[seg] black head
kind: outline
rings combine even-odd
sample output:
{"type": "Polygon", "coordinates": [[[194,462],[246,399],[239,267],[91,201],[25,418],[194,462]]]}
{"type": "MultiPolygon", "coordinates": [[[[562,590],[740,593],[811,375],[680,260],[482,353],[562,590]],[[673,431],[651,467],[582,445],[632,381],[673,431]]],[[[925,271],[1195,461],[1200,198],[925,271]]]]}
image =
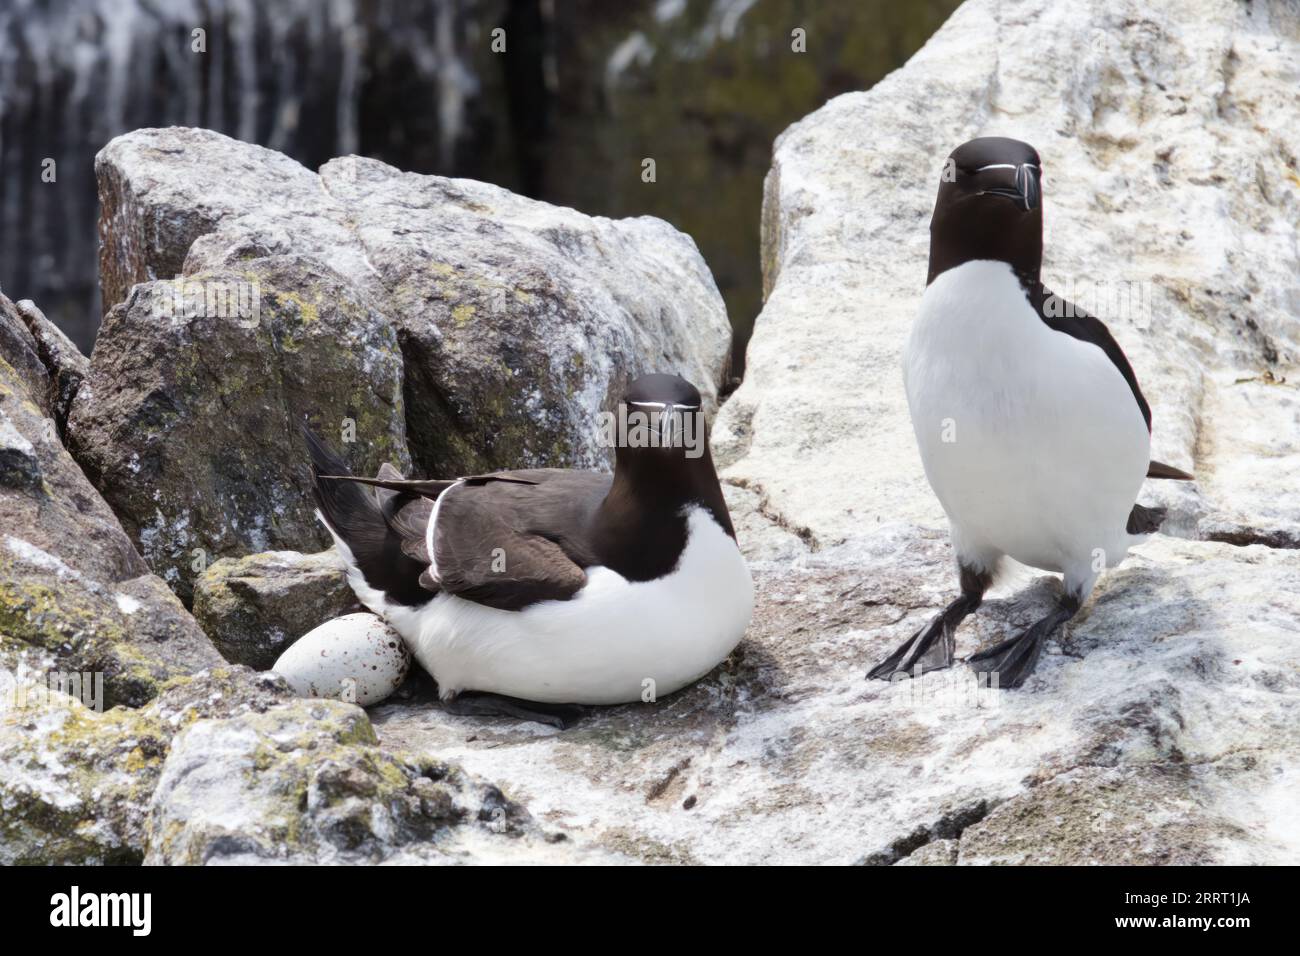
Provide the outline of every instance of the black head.
{"type": "Polygon", "coordinates": [[[665,534],[671,541],[663,547],[664,560],[676,561],[685,525],[679,518],[684,505],[698,504],[708,509],[725,531],[735,537],[710,453],[703,404],[699,391],[686,380],[671,374],[647,374],[630,383],[605,433],[614,443],[616,462],[614,482],[601,508],[603,526],[612,541],[633,533],[644,542],[665,534]]]}
{"type": "Polygon", "coordinates": [[[618,469],[648,470],[666,478],[692,461],[708,461],[708,448],[702,399],[698,390],[686,380],[671,374],[653,373],[639,377],[628,387],[617,409],[617,432],[614,436],[618,469]]]}
{"type": "Polygon", "coordinates": [[[944,271],[972,260],[995,260],[1009,263],[1026,285],[1039,281],[1042,255],[1041,161],[1036,151],[1026,143],[1004,137],[983,137],[966,142],[953,151],[946,161],[932,218],[928,284],[944,271]]]}
{"type": "Polygon", "coordinates": [[[623,399],[623,403],[667,403],[698,408],[702,407],[700,394],[696,388],[684,379],[676,375],[661,373],[649,373],[641,376],[633,381],[626,390],[623,399]]]}

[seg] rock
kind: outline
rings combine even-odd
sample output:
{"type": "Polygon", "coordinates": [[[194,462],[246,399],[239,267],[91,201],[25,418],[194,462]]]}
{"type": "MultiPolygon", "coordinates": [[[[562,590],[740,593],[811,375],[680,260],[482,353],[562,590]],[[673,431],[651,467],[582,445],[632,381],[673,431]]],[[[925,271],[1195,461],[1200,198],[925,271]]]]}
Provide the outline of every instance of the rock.
{"type": "Polygon", "coordinates": [[[903,866],[949,866],[958,864],[959,844],[956,839],[939,839],[919,847],[909,855],[897,861],[894,865],[903,866]]]}
{"type": "Polygon", "coordinates": [[[0,292],[0,355],[9,366],[12,373],[22,384],[24,393],[35,403],[41,415],[52,416],[53,410],[49,403],[50,383],[49,373],[38,352],[38,345],[15,304],[0,292]]]}
{"type": "Polygon", "coordinates": [[[144,703],[169,678],[189,674],[220,660],[201,630],[159,578],[151,574],[114,515],[62,446],[55,421],[49,417],[51,376],[44,366],[34,338],[4,303],[0,302],[0,435],[0,629],[0,672],[12,673],[19,667],[102,674],[107,705],[144,703]]]}
{"type": "Polygon", "coordinates": [[[7,416],[0,420],[0,485],[19,490],[34,490],[39,487],[41,476],[40,465],[35,448],[14,426],[7,416]]]}
{"type": "Polygon", "coordinates": [[[95,168],[101,209],[99,222],[100,244],[99,272],[104,313],[126,300],[132,287],[141,282],[178,277],[191,244],[238,208],[253,209],[274,195],[281,206],[290,203],[304,213],[311,208],[310,194],[315,177],[295,161],[273,150],[234,141],[210,130],[147,130],[113,138],[96,157],[95,168]]]}
{"type": "Polygon", "coordinates": [[[339,699],[367,707],[386,699],[402,684],[410,665],[411,655],[400,635],[381,618],[372,613],[355,613],[328,621],[299,638],[275,662],[274,669],[300,697],[339,699]]]}
{"type": "Polygon", "coordinates": [[[1065,772],[998,807],[988,818],[964,832],[959,862],[964,865],[1010,864],[1023,865],[1192,865],[1225,861],[1257,840],[1246,828],[1215,811],[1215,797],[1201,798],[1208,782],[1225,771],[1239,778],[1249,762],[1228,758],[1226,767],[1159,766],[1148,768],[1085,767],[1065,772]]]}
{"type": "Polygon", "coordinates": [[[89,374],[77,392],[69,422],[72,452],[116,512],[150,566],[187,602],[201,568],[220,557],[286,547],[325,546],[329,538],[315,518],[300,424],[308,422],[342,451],[355,471],[373,475],[384,460],[406,469],[401,361],[394,330],[352,292],[343,278],[313,259],[276,255],[174,282],[160,281],[138,285],[104,320],[89,374]],[[191,317],[188,297],[197,292],[231,294],[224,316],[206,305],[191,317]]]}
{"type": "Polygon", "coordinates": [[[524,808],[493,786],[445,762],[380,752],[363,710],[341,702],[297,700],[278,676],[222,667],[171,682],[155,700],[141,708],[94,712],[72,697],[56,693],[45,699],[32,692],[0,715],[0,863],[111,864],[277,861],[292,862],[557,862],[584,858],[583,852],[538,827],[524,808]]]}
{"type": "Polygon", "coordinates": [[[316,554],[285,551],[264,552],[241,558],[224,558],[211,565],[195,581],[193,613],[218,650],[229,661],[265,671],[299,637],[320,624],[361,608],[346,580],[345,566],[333,548],[316,554]]]}
{"type": "Polygon", "coordinates": [[[697,384],[712,412],[728,358],[730,332],[721,297],[693,242],[658,219],[644,218],[611,221],[528,200],[489,184],[402,173],[377,161],[352,157],[330,161],[316,175],[280,155],[202,129],[138,130],[109,142],[96,160],[101,200],[102,272],[106,309],[125,299],[132,284],[183,273],[188,277],[241,268],[267,256],[305,255],[336,271],[353,295],[396,331],[405,363],[406,412],[412,456],[421,474],[461,474],[499,467],[607,464],[594,427],[595,412],[610,408],[626,382],[645,371],[673,370],[697,384]]]}
{"type": "Polygon", "coordinates": [[[5,702],[16,705],[0,709],[0,803],[5,809],[0,825],[0,864],[138,864],[144,859],[146,814],[174,734],[201,718],[263,710],[292,696],[282,681],[270,675],[256,676],[245,670],[220,669],[175,681],[155,700],[141,709],[116,708],[99,714],[66,694],[39,695],[40,684],[13,698],[10,687],[5,702]]]}
{"type": "Polygon", "coordinates": [[[50,380],[49,405],[54,419],[60,430],[60,434],[64,435],[72,399],[89,369],[89,361],[63,332],[49,320],[31,300],[25,299],[16,304],[17,313],[27,327],[36,345],[37,355],[49,374],[50,380]]]}
{"type": "Polygon", "coordinates": [[[697,385],[711,414],[729,361],[730,331],[722,299],[693,241],[661,220],[648,217],[608,220],[529,200],[488,184],[403,174],[378,162],[349,158],[330,161],[320,171],[321,183],[356,217],[358,237],[375,272],[370,283],[389,303],[401,330],[407,373],[412,458],[427,473],[466,473],[502,467],[561,466],[606,467],[611,459],[594,432],[594,414],[614,408],[628,382],[646,371],[673,371],[697,385]]]}
{"type": "MultiPolygon", "coordinates": [[[[701,683],[657,704],[604,709],[567,732],[447,716],[434,701],[384,703],[370,712],[384,747],[435,754],[497,781],[580,845],[611,849],[643,861],[721,863],[1297,863],[1300,853],[1291,806],[1300,775],[1300,551],[1285,545],[1300,509],[1300,470],[1294,468],[1297,270],[1290,241],[1300,223],[1295,186],[1300,114],[1290,83],[1300,16],[1292,6],[1200,0],[1174,14],[1132,2],[1061,4],[969,0],[911,62],[868,92],[839,97],[786,132],[777,144],[763,213],[766,304],[749,351],[747,379],[722,409],[712,436],[743,548],[753,564],[757,601],[753,626],[730,660],[701,683]],[[1156,458],[1196,471],[1193,485],[1148,482],[1141,500],[1170,507],[1169,532],[1135,549],[1045,654],[1034,679],[1018,693],[979,691],[960,667],[919,683],[866,682],[865,671],[950,600],[956,587],[944,516],[924,479],[905,405],[898,360],[924,281],[930,212],[944,157],[963,139],[1003,132],[1034,142],[1044,157],[1049,228],[1046,280],[1066,297],[1113,271],[1152,293],[1150,319],[1099,308],[1131,358],[1154,409],[1156,458]]],[[[1044,613],[1060,589],[1054,578],[1024,571],[998,588],[956,635],[961,656],[1014,634],[1044,613]]]]}
{"type": "Polygon", "coordinates": [[[405,758],[381,750],[364,712],[354,705],[324,700],[304,700],[273,706],[263,713],[196,722],[175,739],[149,808],[147,864],[382,862],[402,852],[402,862],[474,862],[482,853],[503,855],[515,862],[552,858],[563,853],[552,849],[527,812],[495,787],[438,760],[405,758]]]}

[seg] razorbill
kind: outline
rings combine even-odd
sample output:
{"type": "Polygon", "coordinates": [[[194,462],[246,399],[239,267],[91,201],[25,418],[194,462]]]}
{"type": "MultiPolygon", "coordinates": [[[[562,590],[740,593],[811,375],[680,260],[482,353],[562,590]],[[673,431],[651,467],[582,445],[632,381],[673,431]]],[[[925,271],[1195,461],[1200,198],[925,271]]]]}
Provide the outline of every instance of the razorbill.
{"type": "Polygon", "coordinates": [[[932,215],[928,284],[903,355],[903,372],[911,419],[927,478],[948,516],[962,594],[868,674],[876,679],[940,668],[953,663],[956,625],[979,606],[1004,557],[1065,576],[1063,594],[1052,612],[1019,635],[969,658],[967,663],[1001,687],[1019,687],[1033,670],[1044,641],[1080,609],[1102,570],[1118,565],[1130,546],[1158,527],[1164,511],[1134,504],[1145,477],[1191,480],[1185,472],[1150,460],[1151,413],[1128,360],[1103,323],[1050,293],[1040,281],[1042,254],[1041,162],[1034,148],[1015,140],[991,136],[966,142],[951,153],[932,215]]]}
{"type": "Polygon", "coordinates": [[[317,510],[347,565],[349,582],[361,603],[390,622],[438,684],[443,704],[450,713],[511,716],[565,726],[582,713],[580,705],[619,704],[666,695],[702,677],[727,656],[740,640],[751,618],[754,586],[737,541],[709,451],[698,390],[679,377],[652,373],[633,381],[616,413],[625,427],[607,430],[616,449],[614,474],[555,469],[509,471],[438,481],[404,480],[394,467],[384,464],[377,480],[352,477],[343,462],[306,429],[317,510]]]}

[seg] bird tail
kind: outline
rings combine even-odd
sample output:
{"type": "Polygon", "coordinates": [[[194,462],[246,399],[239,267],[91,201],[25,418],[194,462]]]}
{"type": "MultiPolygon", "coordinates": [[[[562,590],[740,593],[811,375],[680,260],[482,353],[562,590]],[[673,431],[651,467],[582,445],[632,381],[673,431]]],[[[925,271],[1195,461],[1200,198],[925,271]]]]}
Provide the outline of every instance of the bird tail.
{"type": "Polygon", "coordinates": [[[339,480],[353,477],[346,463],[323,442],[308,426],[304,425],[302,431],[311,460],[312,491],[321,519],[332,532],[348,546],[359,561],[376,533],[383,534],[387,529],[376,500],[352,480],[339,480]]]}
{"type": "Polygon", "coordinates": [[[1187,481],[1195,480],[1193,475],[1168,465],[1152,460],[1149,465],[1146,477],[1151,478],[1187,481]]]}
{"type": "Polygon", "coordinates": [[[311,459],[312,491],[319,517],[332,534],[339,551],[349,567],[349,581],[360,602],[381,615],[388,604],[420,605],[431,599],[436,591],[422,583],[430,562],[426,553],[416,558],[404,546],[403,535],[393,522],[399,505],[425,493],[439,490],[455,482],[421,482],[404,480],[392,465],[381,466],[378,480],[354,477],[343,460],[304,424],[303,434],[311,459]]]}

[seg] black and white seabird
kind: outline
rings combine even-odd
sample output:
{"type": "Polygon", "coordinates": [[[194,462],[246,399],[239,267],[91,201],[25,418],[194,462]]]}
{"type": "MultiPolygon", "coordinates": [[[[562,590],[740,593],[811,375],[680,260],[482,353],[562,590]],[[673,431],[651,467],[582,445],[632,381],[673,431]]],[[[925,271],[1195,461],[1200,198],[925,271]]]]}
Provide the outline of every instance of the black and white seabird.
{"type": "Polygon", "coordinates": [[[702,677],[728,655],[746,631],[752,611],[754,585],[736,539],[701,423],[694,441],[682,441],[684,416],[703,418],[699,391],[677,376],[652,373],[632,382],[617,415],[634,427],[617,432],[614,475],[579,470],[527,469],[438,481],[404,480],[393,466],[384,464],[377,479],[353,478],[342,462],[308,431],[317,511],[347,565],[349,582],[361,603],[390,622],[438,684],[444,706],[452,713],[511,716],[565,726],[582,713],[580,705],[619,704],[668,694],[702,677]]]}
{"type": "Polygon", "coordinates": [[[911,419],[927,477],[948,516],[962,595],[868,674],[875,678],[942,668],[954,662],[956,625],[979,606],[1004,557],[1064,576],[1064,592],[1055,609],[1020,635],[972,656],[967,662],[1002,687],[1018,687],[1032,673],[1044,641],[1077,612],[1103,570],[1118,565],[1130,546],[1158,527],[1164,512],[1134,504],[1145,477],[1190,480],[1192,476],[1150,459],[1151,413],[1128,360],[1103,323],[1047,291],[1040,280],[1042,253],[1041,161],[1033,147],[1009,138],[992,137],[970,140],[951,153],[932,215],[928,284],[902,360],[911,419]]]}

